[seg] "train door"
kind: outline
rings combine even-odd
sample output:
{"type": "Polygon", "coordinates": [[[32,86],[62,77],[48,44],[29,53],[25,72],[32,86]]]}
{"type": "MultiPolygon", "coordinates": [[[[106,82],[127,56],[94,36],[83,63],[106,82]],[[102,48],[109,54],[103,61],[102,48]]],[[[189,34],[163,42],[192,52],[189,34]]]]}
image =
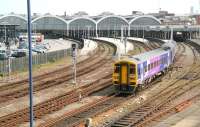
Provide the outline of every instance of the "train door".
{"type": "Polygon", "coordinates": [[[143,70],[143,64],[138,64],[138,78],[139,80],[143,80],[143,73],[144,75],[143,70]]]}
{"type": "Polygon", "coordinates": [[[121,77],[120,75],[121,79],[121,84],[128,84],[128,64],[121,64],[121,75],[120,73],[121,77]]]}

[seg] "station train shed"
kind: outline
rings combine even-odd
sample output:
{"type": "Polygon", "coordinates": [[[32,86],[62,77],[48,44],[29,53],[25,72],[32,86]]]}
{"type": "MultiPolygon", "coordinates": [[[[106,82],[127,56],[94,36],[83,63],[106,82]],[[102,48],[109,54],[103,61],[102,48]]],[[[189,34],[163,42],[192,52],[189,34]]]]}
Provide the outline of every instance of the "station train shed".
{"type": "MultiPolygon", "coordinates": [[[[188,34],[200,32],[199,27],[186,26],[171,26],[166,26],[162,25],[160,20],[150,15],[123,16],[115,15],[98,16],[88,17],[90,16],[73,17],[69,18],[52,15],[45,15],[41,16],[35,17],[32,20],[32,31],[37,32],[44,34],[46,38],[51,37],[62,37],[61,35],[65,36],[81,38],[82,37],[86,38],[91,37],[118,37],[122,35],[125,36],[133,36],[142,37],[143,33],[148,37],[156,35],[161,37],[166,35],[166,34],[170,35],[170,28],[173,27],[175,31],[184,32],[186,36],[188,34]]],[[[7,22],[10,24],[19,24],[16,28],[17,32],[26,32],[27,28],[27,22],[26,17],[18,15],[12,14],[14,15],[7,15],[0,17],[0,22],[7,22]]]]}

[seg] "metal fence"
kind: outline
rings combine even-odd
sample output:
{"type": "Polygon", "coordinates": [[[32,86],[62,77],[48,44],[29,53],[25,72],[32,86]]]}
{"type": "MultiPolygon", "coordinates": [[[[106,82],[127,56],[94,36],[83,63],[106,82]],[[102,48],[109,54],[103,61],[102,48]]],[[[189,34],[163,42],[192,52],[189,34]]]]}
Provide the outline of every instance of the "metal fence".
{"type": "MultiPolygon", "coordinates": [[[[51,52],[41,54],[33,55],[33,65],[45,64],[51,62],[55,62],[55,61],[63,58],[70,55],[70,49],[64,49],[66,50],[62,50],[51,52]]],[[[15,58],[10,60],[10,64],[11,72],[22,71],[24,71],[28,69],[28,55],[27,57],[15,58]]],[[[8,74],[9,70],[9,61],[7,60],[1,60],[0,63],[0,74],[3,75],[8,74]]]]}

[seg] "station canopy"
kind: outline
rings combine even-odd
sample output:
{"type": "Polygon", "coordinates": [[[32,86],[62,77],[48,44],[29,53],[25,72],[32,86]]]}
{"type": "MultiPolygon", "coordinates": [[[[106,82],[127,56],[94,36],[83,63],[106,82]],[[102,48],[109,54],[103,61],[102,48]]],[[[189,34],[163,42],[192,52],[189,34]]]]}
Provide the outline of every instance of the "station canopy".
{"type": "Polygon", "coordinates": [[[97,29],[100,30],[121,30],[122,27],[128,27],[128,23],[126,19],[120,16],[117,16],[113,15],[111,16],[107,16],[102,18],[97,21],[97,29]]]}
{"type": "Polygon", "coordinates": [[[67,23],[64,19],[57,16],[47,15],[46,16],[42,16],[37,18],[32,21],[32,27],[33,29],[42,30],[67,30],[67,23]]]}
{"type": "MultiPolygon", "coordinates": [[[[130,26],[130,30],[131,29],[135,26],[151,26],[160,25],[161,23],[158,19],[154,17],[149,15],[135,16],[120,16],[112,14],[103,16],[104,15],[93,17],[94,18],[87,16],[73,17],[72,16],[70,20],[67,20],[61,17],[52,15],[50,14],[46,14],[48,15],[40,16],[32,20],[32,29],[35,30],[58,30],[62,31],[69,30],[96,30],[97,27],[97,30],[111,30],[117,31],[122,29],[122,27],[126,29],[130,26]]],[[[20,25],[15,29],[26,30],[27,28],[27,20],[25,17],[18,15],[8,15],[0,17],[0,23],[2,22],[6,22],[9,24],[20,25]]]]}
{"type": "Polygon", "coordinates": [[[130,23],[130,27],[146,26],[150,26],[161,25],[161,22],[156,18],[155,17],[146,15],[147,16],[138,16],[134,18],[131,20],[130,19],[129,25],[130,23]]]}
{"type": "Polygon", "coordinates": [[[0,24],[11,24],[16,26],[16,29],[22,30],[26,30],[27,28],[27,21],[25,17],[17,15],[8,15],[0,17],[0,24]]]}
{"type": "Polygon", "coordinates": [[[96,23],[93,19],[85,17],[77,17],[79,18],[75,18],[71,20],[68,22],[69,28],[69,30],[95,30],[96,28],[96,23]]]}

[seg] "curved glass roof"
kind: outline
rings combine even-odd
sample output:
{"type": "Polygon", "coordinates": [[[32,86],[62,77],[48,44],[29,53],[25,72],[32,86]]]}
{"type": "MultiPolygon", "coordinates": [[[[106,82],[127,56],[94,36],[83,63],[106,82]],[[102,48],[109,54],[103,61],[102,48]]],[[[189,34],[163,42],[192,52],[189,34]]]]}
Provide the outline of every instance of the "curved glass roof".
{"type": "Polygon", "coordinates": [[[158,19],[152,16],[140,16],[136,17],[129,22],[129,23],[131,26],[134,25],[160,25],[161,23],[158,19]]]}
{"type": "Polygon", "coordinates": [[[82,30],[87,29],[85,30],[90,29],[96,29],[96,22],[92,19],[90,18],[81,17],[73,19],[68,22],[69,28],[69,30],[74,30],[74,29],[78,30],[82,30]]]}
{"type": "Polygon", "coordinates": [[[39,17],[35,19],[32,21],[33,27],[34,28],[36,28],[38,30],[67,30],[67,22],[63,19],[59,17],[55,16],[41,16],[43,17],[39,17]]]}
{"type": "Polygon", "coordinates": [[[20,25],[15,28],[19,29],[23,29],[23,30],[27,29],[27,21],[24,17],[17,15],[8,15],[0,17],[0,23],[3,23],[15,25],[20,25]]]}
{"type": "Polygon", "coordinates": [[[128,27],[128,23],[126,19],[120,16],[107,16],[105,17],[104,17],[97,21],[97,29],[100,30],[121,30],[121,27],[125,27],[124,26],[128,27]]]}

